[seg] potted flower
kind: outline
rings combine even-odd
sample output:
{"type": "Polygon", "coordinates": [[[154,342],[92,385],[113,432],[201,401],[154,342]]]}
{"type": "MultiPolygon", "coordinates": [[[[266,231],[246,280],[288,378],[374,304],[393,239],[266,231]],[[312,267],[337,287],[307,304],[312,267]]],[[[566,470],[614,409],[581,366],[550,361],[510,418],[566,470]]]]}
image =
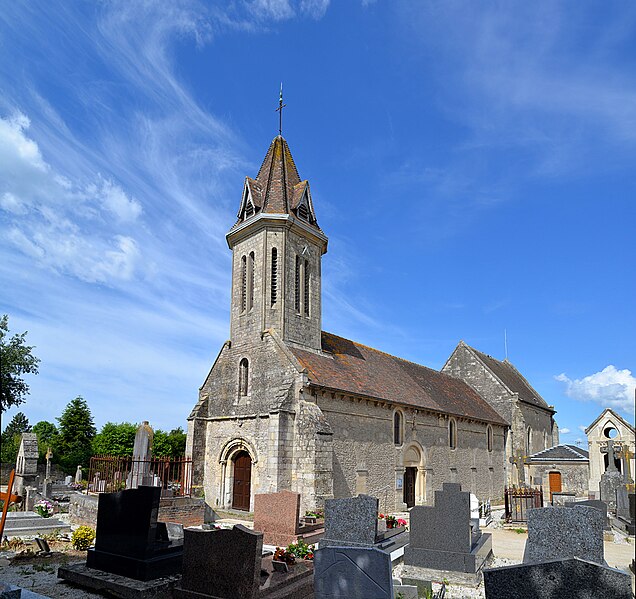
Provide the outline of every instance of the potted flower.
{"type": "Polygon", "coordinates": [[[391,515],[386,515],[385,517],[386,525],[387,529],[392,529],[396,527],[397,527],[397,519],[395,516],[391,515]]]}
{"type": "Polygon", "coordinates": [[[276,550],[272,559],[272,563],[275,571],[284,572],[288,572],[290,565],[294,565],[296,560],[296,556],[291,552],[284,548],[276,547],[276,550]]]}

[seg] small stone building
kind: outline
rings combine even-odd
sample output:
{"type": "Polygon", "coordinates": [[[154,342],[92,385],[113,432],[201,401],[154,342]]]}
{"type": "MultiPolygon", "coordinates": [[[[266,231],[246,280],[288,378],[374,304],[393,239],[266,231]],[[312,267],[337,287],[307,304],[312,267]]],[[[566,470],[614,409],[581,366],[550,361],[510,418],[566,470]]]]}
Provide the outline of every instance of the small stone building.
{"type": "Polygon", "coordinates": [[[585,431],[588,438],[588,447],[590,463],[589,490],[590,498],[600,499],[600,485],[601,475],[608,469],[607,441],[611,440],[618,451],[618,456],[615,460],[615,467],[625,475],[626,481],[633,484],[636,478],[635,461],[635,427],[611,409],[606,408],[585,431]]]}
{"type": "Polygon", "coordinates": [[[434,493],[445,482],[458,482],[484,500],[503,496],[506,420],[469,385],[458,379],[321,330],[321,262],[329,241],[318,224],[308,181],[301,181],[286,141],[279,135],[272,142],[256,178],[246,178],[236,223],[226,236],[233,255],[230,333],[200,390],[199,399],[188,419],[187,454],[193,458],[193,484],[202,486],[209,507],[252,510],[254,493],[290,490],[301,493],[304,510],[322,506],[325,499],[367,493],[378,497],[383,510],[400,510],[412,505],[432,502],[434,493]]]}
{"type": "Polygon", "coordinates": [[[554,418],[556,411],[540,395],[508,360],[500,361],[460,341],[443,367],[442,372],[455,376],[466,382],[480,394],[510,425],[506,440],[506,482],[507,486],[531,484],[527,479],[524,464],[527,457],[558,444],[559,440],[558,426],[554,418]]]}
{"type": "Polygon", "coordinates": [[[588,497],[589,467],[589,456],[587,451],[574,445],[561,444],[538,452],[527,457],[525,462],[526,480],[535,486],[542,486],[545,502],[552,501],[552,494],[556,492],[573,493],[578,497],[588,497]]]}

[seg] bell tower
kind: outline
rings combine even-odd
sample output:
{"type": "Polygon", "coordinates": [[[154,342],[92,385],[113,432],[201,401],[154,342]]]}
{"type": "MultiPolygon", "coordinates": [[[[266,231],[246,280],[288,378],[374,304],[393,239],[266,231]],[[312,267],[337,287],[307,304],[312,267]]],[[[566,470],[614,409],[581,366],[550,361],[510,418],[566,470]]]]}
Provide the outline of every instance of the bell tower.
{"type": "Polygon", "coordinates": [[[279,134],[273,140],[255,179],[246,177],[237,221],[226,236],[229,247],[233,251],[231,317],[231,341],[233,345],[252,343],[267,329],[275,329],[286,343],[316,351],[321,351],[321,259],[327,248],[328,239],[318,225],[307,180],[301,181],[286,140],[279,134]]]}

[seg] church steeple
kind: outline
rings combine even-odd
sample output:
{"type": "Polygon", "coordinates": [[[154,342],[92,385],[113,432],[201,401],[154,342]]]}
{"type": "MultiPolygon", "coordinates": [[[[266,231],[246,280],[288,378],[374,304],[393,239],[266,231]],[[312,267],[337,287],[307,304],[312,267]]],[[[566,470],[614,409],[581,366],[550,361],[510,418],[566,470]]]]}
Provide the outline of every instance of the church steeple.
{"type": "Polygon", "coordinates": [[[251,338],[269,328],[275,328],[286,342],[319,351],[321,344],[321,257],[327,250],[327,238],[318,225],[307,180],[301,180],[286,140],[279,134],[272,141],[255,179],[246,177],[237,221],[227,235],[228,244],[234,253],[231,334],[232,343],[251,338]]]}

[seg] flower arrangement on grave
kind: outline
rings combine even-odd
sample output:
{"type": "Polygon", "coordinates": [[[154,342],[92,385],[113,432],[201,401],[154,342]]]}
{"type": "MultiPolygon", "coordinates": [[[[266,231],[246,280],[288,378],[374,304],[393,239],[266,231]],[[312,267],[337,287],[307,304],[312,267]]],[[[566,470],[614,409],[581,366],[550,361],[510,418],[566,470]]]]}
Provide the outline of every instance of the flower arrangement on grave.
{"type": "Polygon", "coordinates": [[[34,509],[41,517],[48,518],[53,516],[54,511],[54,507],[52,503],[45,499],[39,501],[34,505],[34,509]]]}
{"type": "Polygon", "coordinates": [[[296,560],[296,556],[291,552],[284,548],[278,547],[277,546],[273,558],[274,561],[280,561],[285,563],[288,565],[294,565],[296,560]]]}
{"type": "Polygon", "coordinates": [[[309,560],[313,560],[315,547],[314,545],[308,545],[303,539],[299,539],[296,543],[292,543],[287,547],[287,551],[292,554],[296,557],[300,559],[309,560]]]}
{"type": "Polygon", "coordinates": [[[311,511],[306,511],[305,516],[307,518],[324,519],[324,511],[319,509],[311,511]]]}
{"type": "Polygon", "coordinates": [[[397,526],[400,527],[406,527],[407,525],[407,521],[401,518],[398,518],[397,521],[397,526]]]}
{"type": "Polygon", "coordinates": [[[84,551],[89,549],[95,538],[95,531],[88,526],[82,526],[78,527],[73,533],[71,539],[72,546],[77,550],[84,551]]]}

